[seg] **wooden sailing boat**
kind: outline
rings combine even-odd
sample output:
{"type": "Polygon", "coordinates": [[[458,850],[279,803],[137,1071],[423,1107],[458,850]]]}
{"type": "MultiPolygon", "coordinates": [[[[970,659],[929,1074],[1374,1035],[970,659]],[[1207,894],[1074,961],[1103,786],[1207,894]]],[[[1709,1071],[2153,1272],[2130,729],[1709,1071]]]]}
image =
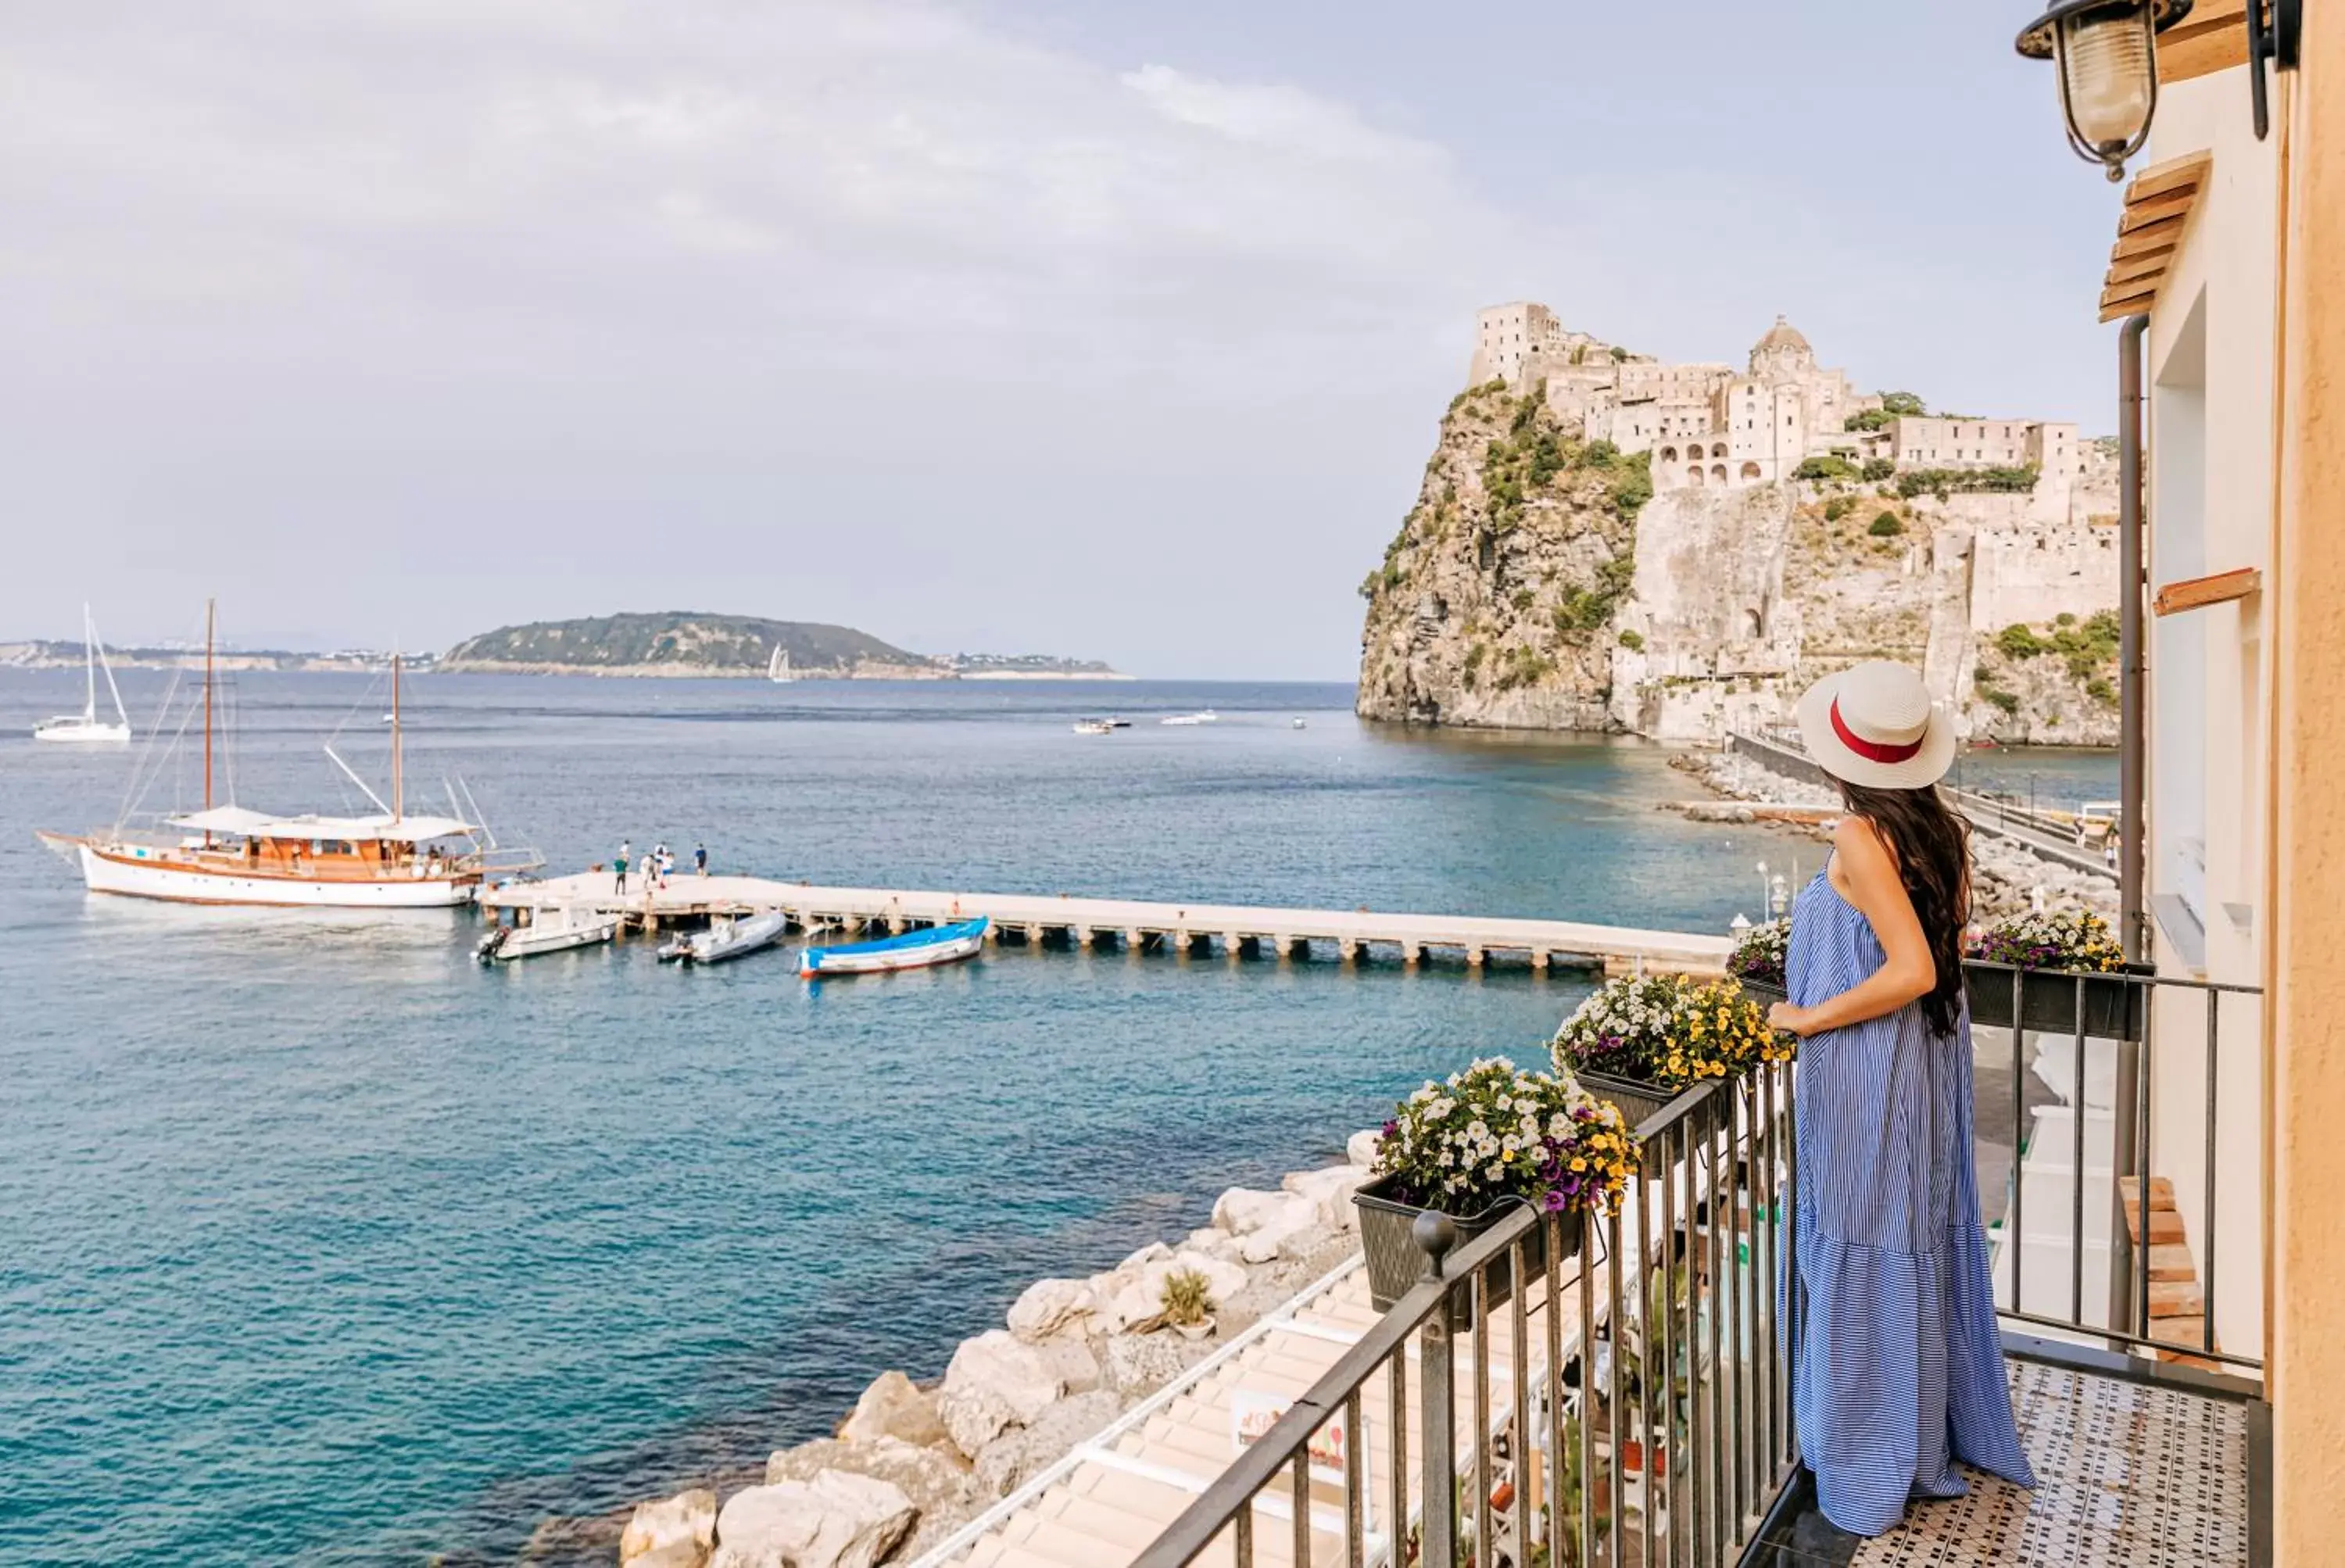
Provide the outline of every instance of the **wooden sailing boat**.
{"type": "Polygon", "coordinates": [[[377,807],[379,814],[344,817],[270,813],[214,799],[215,616],[208,602],[203,688],[203,808],[162,820],[178,833],[137,832],[121,826],[81,836],[43,832],[44,841],[76,857],[89,891],[181,902],[391,909],[447,907],[467,903],[487,874],[529,870],[543,860],[530,851],[498,851],[481,827],[456,816],[409,815],[404,811],[401,658],[391,660],[391,800],[385,803],[328,746],[327,754],[377,807]]]}
{"type": "Polygon", "coordinates": [[[88,604],[84,604],[85,632],[86,705],[81,714],[52,717],[35,725],[34,738],[42,742],[127,744],[133,734],[117,687],[96,636],[88,604]],[[100,721],[96,700],[96,679],[102,665],[117,717],[116,722],[100,721]]]}

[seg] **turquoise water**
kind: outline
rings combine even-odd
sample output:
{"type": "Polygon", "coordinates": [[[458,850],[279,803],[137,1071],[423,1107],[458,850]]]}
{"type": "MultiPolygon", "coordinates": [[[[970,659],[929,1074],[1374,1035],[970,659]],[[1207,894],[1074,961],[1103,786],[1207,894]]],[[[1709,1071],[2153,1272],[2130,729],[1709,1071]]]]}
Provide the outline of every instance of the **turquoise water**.
{"type": "MultiPolygon", "coordinates": [[[[660,969],[641,943],[482,972],[469,962],[471,916],[307,917],[92,901],[30,831],[112,820],[131,762],[30,744],[32,719],[76,702],[70,677],[0,670],[0,977],[11,1003],[0,1056],[0,1553],[12,1563],[262,1562],[311,1564],[511,1562],[543,1518],[605,1510],[827,1430],[866,1381],[890,1365],[926,1378],[1036,1276],[1084,1272],[1202,1222],[1216,1192],[1327,1157],[1415,1081],[1493,1050],[1528,1053],[1583,990],[1568,977],[1004,950],[971,966],[807,990],[777,954],[699,973],[660,969]]],[[[1406,737],[1363,730],[1340,687],[894,687],[443,677],[415,682],[411,791],[461,770],[498,829],[575,870],[633,840],[707,841],[716,865],[806,880],[1563,916],[1713,930],[1755,900],[1755,861],[1813,854],[1805,840],[1685,822],[1653,807],[1694,793],[1653,748],[1582,740],[1406,737]],[[1142,720],[1111,738],[1073,737],[1071,718],[1111,704],[1142,720]],[[1163,729],[1147,717],[1212,704],[1221,725],[1163,729]]],[[[362,772],[381,749],[381,702],[357,677],[242,677],[239,795],[281,809],[362,808],[318,750],[329,732],[362,772]]],[[[133,711],[150,712],[163,677],[130,674],[133,711]]],[[[197,788],[181,766],[146,803],[197,788]]]]}

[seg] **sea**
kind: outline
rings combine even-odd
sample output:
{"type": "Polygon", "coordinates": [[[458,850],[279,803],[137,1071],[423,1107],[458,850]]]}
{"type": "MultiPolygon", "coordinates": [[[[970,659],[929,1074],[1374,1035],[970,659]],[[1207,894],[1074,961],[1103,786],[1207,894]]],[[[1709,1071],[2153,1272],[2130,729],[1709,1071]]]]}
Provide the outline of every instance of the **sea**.
{"type": "MultiPolygon", "coordinates": [[[[1492,1054],[1531,1064],[1589,983],[1571,973],[1005,948],[951,969],[807,985],[780,952],[700,972],[659,967],[643,941],[482,970],[470,911],[376,915],[211,910],[94,898],[34,836],[200,804],[202,742],[185,685],[165,671],[122,672],[140,743],[107,750],[33,744],[34,720],[80,707],[79,672],[0,671],[0,1556],[12,1563],[460,1564],[569,1561],[558,1524],[756,1464],[769,1450],[825,1433],[881,1369],[930,1379],[1036,1277],[1086,1274],[1204,1222],[1218,1192],[1329,1160],[1416,1084],[1492,1054]]],[[[1692,823],[1661,807],[1700,794],[1662,748],[1630,739],[1391,730],[1355,720],[1347,685],[639,681],[449,675],[404,683],[405,809],[458,809],[567,871],[665,841],[684,863],[822,883],[1552,917],[1709,932],[1761,912],[1771,878],[1813,872],[1820,846],[1781,829],[1692,823]],[[1114,711],[1133,724],[1108,737],[1073,734],[1074,719],[1114,711]],[[1168,728],[1159,718],[1211,708],[1216,723],[1168,728]]],[[[272,809],[360,811],[388,787],[389,693],[380,677],[239,673],[218,699],[214,797],[272,809]]],[[[2028,752],[1971,757],[1965,781],[2061,805],[2113,792],[2106,754],[2028,752]]]]}

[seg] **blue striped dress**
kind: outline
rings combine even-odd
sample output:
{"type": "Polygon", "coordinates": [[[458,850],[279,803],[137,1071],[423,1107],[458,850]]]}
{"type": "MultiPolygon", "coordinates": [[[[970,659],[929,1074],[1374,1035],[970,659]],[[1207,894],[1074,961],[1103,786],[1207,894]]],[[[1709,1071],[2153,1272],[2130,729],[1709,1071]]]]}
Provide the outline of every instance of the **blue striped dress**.
{"type": "MultiPolygon", "coordinates": [[[[1872,1537],[1899,1523],[1909,1498],[1951,1498],[1967,1492],[1956,1460],[2033,1488],[2035,1481],[2015,1431],[1996,1324],[1973,1154],[1973,1072],[1966,1002],[1954,1038],[1933,1036],[1917,1002],[1883,1018],[1814,1035],[1802,1042],[1797,1072],[1797,1341],[1792,1348],[1794,1407],[1801,1453],[1815,1479],[1822,1512],[1843,1531],[1872,1537]]],[[[1794,1004],[1814,1006],[1858,984],[1886,961],[1871,923],[1820,873],[1797,900],[1787,959],[1788,993],[1794,1004]]]]}

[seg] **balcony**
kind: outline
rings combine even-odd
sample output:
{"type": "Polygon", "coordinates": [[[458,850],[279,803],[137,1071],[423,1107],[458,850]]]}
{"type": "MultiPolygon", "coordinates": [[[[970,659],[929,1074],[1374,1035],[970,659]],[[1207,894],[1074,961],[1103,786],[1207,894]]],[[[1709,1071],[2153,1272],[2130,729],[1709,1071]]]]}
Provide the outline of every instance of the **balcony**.
{"type": "Polygon", "coordinates": [[[2269,1561],[2269,1412],[2257,1359],[2222,1344],[2219,1283],[2260,1271],[2261,1226],[2215,1247],[2217,1217],[2259,1189],[2260,1144],[2237,1173],[2217,1094],[2238,1052],[2253,1053],[2252,992],[2135,975],[2118,1011],[2139,1043],[2092,1037],[2082,990],[2070,1033],[1978,1030],[1978,1148],[2015,1410],[2040,1486],[2032,1493],[1971,1471],[1968,1497],[1913,1504],[1898,1529],[1869,1540],[1842,1534],[1821,1516],[1798,1455],[1775,1282],[1797,1210],[1795,1069],[1775,1068],[1686,1094],[1643,1124],[1644,1166],[1619,1214],[1602,1218],[1519,1214],[1452,1253],[1427,1252],[1425,1279],[1380,1318],[1366,1318],[1338,1279],[1265,1332],[1298,1334],[1325,1352],[1316,1360],[1233,1359],[1016,1497],[949,1556],[955,1563],[1084,1565],[1453,1564],[1457,1568],[1574,1568],[1974,1564],[2259,1565],[2269,1561]],[[1233,1406],[1250,1378],[1278,1415],[1236,1455],[1162,1466],[1146,1456],[1151,1423],[1186,1400],[1201,1431],[1233,1406]],[[2180,1189],[2199,1202],[2195,1234],[2167,1196],[2180,1189]],[[2157,1315],[2198,1291],[2194,1316],[2157,1315]],[[1102,1452],[1106,1480],[1082,1472],[1102,1452]]]}

